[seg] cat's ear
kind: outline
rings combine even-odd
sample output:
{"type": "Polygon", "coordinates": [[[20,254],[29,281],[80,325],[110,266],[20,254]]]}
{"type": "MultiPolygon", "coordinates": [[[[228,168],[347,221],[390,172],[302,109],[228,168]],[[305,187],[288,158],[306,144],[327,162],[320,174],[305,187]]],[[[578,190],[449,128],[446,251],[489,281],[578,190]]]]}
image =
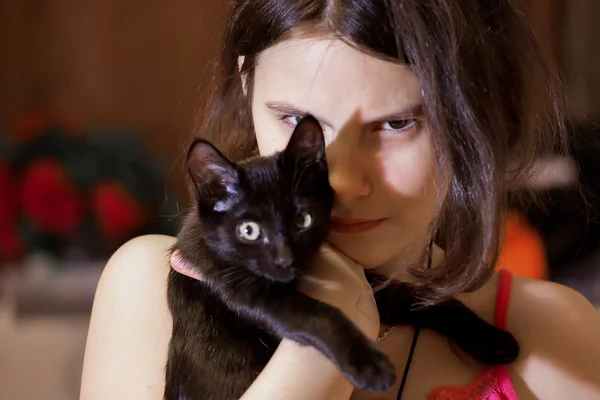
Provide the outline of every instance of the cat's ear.
{"type": "Polygon", "coordinates": [[[309,163],[316,162],[320,163],[325,161],[325,142],[322,128],[317,119],[312,116],[308,115],[301,120],[296,127],[292,135],[284,152],[284,156],[287,161],[294,164],[303,163],[309,163]]]}
{"type": "Polygon", "coordinates": [[[228,210],[238,192],[239,175],[235,165],[231,162],[213,145],[209,142],[202,139],[196,139],[192,145],[188,153],[187,162],[188,170],[195,187],[199,202],[207,205],[215,211],[223,212],[228,210]]]}

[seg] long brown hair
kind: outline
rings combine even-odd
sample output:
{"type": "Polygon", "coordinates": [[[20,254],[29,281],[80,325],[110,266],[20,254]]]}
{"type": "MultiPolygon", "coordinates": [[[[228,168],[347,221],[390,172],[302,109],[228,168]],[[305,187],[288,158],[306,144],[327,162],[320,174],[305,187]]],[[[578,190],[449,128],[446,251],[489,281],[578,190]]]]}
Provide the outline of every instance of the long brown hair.
{"type": "Polygon", "coordinates": [[[410,65],[420,81],[426,113],[439,163],[440,177],[448,188],[435,229],[437,241],[446,251],[446,260],[441,268],[425,269],[412,268],[411,272],[426,289],[428,302],[436,302],[458,293],[476,290],[489,278],[498,257],[508,190],[514,183],[524,178],[539,155],[557,148],[566,149],[562,87],[555,69],[544,58],[535,37],[511,0],[239,0],[233,3],[233,10],[225,33],[222,53],[207,109],[202,111],[202,123],[197,134],[212,140],[229,156],[236,160],[247,157],[257,151],[249,102],[241,89],[243,76],[251,92],[255,62],[262,51],[304,27],[318,27],[362,51],[380,58],[410,65]],[[238,66],[238,56],[245,56],[243,66],[238,66]]]}

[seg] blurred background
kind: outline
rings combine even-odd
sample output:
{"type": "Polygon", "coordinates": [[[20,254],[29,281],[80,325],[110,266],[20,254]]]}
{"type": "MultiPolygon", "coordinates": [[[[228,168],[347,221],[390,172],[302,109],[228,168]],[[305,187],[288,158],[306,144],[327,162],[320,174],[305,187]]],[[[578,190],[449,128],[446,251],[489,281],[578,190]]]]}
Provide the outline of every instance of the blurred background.
{"type": "MultiPolygon", "coordinates": [[[[128,239],[144,233],[176,233],[180,211],[188,205],[181,161],[206,90],[228,7],[224,0],[116,1],[34,0],[0,0],[0,355],[0,399],[25,399],[65,400],[78,398],[80,373],[91,306],[97,280],[109,255],[128,239]]],[[[524,0],[523,11],[542,44],[547,57],[559,63],[567,87],[574,153],[569,159],[550,156],[539,161],[540,173],[529,184],[550,200],[546,210],[516,204],[508,217],[508,232],[500,264],[517,274],[561,282],[575,288],[600,307],[600,228],[594,211],[579,197],[575,184],[582,184],[588,193],[587,203],[597,204],[600,187],[600,163],[596,123],[600,122],[600,52],[596,51],[600,35],[600,3],[596,0],[524,0]]]]}

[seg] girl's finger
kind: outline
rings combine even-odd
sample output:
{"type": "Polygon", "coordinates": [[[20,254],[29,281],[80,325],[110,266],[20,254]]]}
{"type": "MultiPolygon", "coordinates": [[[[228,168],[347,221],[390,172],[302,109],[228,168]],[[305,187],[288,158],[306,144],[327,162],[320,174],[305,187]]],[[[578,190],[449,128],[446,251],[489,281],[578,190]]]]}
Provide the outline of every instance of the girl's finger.
{"type": "Polygon", "coordinates": [[[177,272],[197,280],[202,280],[202,275],[198,272],[199,271],[183,259],[179,250],[175,250],[172,254],[170,258],[170,263],[172,268],[177,272]]]}

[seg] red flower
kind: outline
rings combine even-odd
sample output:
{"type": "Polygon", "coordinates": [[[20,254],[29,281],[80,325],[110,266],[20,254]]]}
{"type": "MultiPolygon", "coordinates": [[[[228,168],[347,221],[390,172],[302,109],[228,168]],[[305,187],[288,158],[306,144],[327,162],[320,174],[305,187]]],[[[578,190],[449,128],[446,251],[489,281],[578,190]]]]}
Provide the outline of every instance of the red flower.
{"type": "Polygon", "coordinates": [[[0,226],[0,261],[11,261],[11,262],[20,260],[23,256],[25,252],[24,249],[24,245],[21,239],[17,233],[15,228],[7,225],[5,226],[0,226]]]}
{"type": "Polygon", "coordinates": [[[15,197],[16,189],[14,185],[11,168],[7,163],[0,161],[0,230],[11,225],[16,218],[16,214],[17,210],[15,197]]]}
{"type": "Polygon", "coordinates": [[[24,247],[22,242],[15,229],[15,222],[17,219],[17,211],[15,195],[16,191],[10,166],[6,163],[0,161],[0,261],[16,261],[21,258],[24,253],[24,247]]]}
{"type": "Polygon", "coordinates": [[[115,240],[125,240],[137,230],[141,228],[144,222],[144,213],[143,209],[129,194],[122,185],[116,182],[104,182],[95,187],[92,193],[92,208],[97,219],[100,230],[107,238],[115,240]]]}
{"type": "Polygon", "coordinates": [[[73,185],[69,181],[65,171],[56,161],[49,159],[42,159],[33,163],[24,174],[21,184],[20,196],[24,214],[28,216],[32,222],[42,229],[52,234],[65,235],[72,233],[79,225],[83,216],[83,211],[80,199],[73,185]]]}

